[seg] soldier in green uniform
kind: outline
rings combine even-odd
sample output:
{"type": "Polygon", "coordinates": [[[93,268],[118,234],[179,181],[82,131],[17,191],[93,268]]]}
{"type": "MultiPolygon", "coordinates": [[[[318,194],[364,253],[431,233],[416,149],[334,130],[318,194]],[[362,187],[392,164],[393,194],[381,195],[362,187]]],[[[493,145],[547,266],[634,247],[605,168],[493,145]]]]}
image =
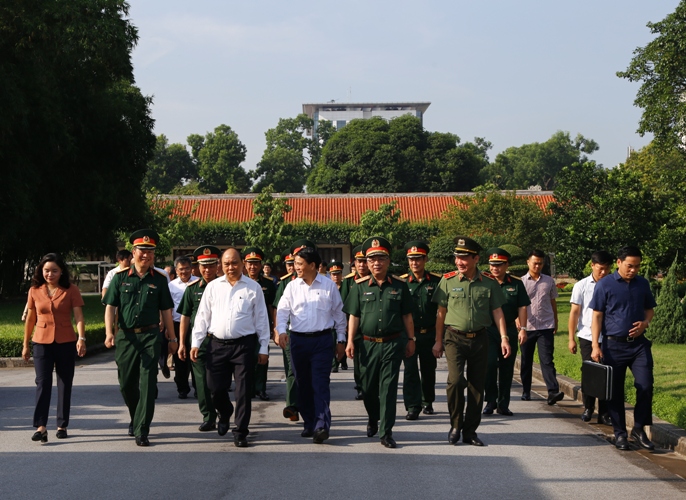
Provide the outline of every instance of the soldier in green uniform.
{"type": "Polygon", "coordinates": [[[507,251],[501,248],[492,248],[487,251],[489,257],[490,273],[486,273],[498,283],[504,296],[505,302],[502,306],[511,351],[508,357],[504,358],[502,354],[500,337],[498,329],[494,325],[488,326],[489,344],[488,364],[485,391],[485,397],[486,405],[482,414],[490,415],[495,410],[499,414],[507,416],[513,415],[509,408],[511,387],[513,378],[514,367],[519,345],[526,341],[527,307],[531,302],[521,279],[507,273],[511,257],[507,251]],[[517,323],[522,326],[517,328],[517,323]]]}
{"type": "MultiPolygon", "coordinates": [[[[130,414],[129,435],[135,436],[137,446],[149,446],[148,436],[154,412],[158,367],[157,362],[160,355],[160,311],[168,336],[174,332],[172,318],[173,301],[169,291],[167,277],[154,270],[154,253],[159,237],[155,230],[143,229],[133,233],[129,239],[133,247],[133,258],[132,267],[120,270],[113,278],[103,299],[105,306],[106,348],[116,346],[115,356],[121,392],[130,414]],[[118,309],[119,329],[115,336],[113,331],[114,319],[118,309]]],[[[169,352],[175,352],[178,348],[178,339],[169,337],[169,352]]]]}
{"type": "MultiPolygon", "coordinates": [[[[368,267],[366,258],[362,250],[362,245],[358,245],[353,250],[353,262],[350,264],[354,265],[355,270],[344,277],[340,290],[342,299],[344,304],[350,291],[356,280],[371,275],[368,267]]],[[[360,333],[358,332],[355,338],[355,352],[353,360],[353,371],[355,383],[355,389],[357,393],[355,397],[356,400],[363,400],[363,395],[362,384],[361,380],[362,376],[362,367],[359,358],[361,351],[362,338],[360,333]]]]}
{"type": "Polygon", "coordinates": [[[407,413],[406,420],[417,420],[423,406],[425,414],[429,415],[434,413],[433,404],[435,400],[435,387],[437,360],[432,351],[435,341],[435,325],[438,305],[431,300],[442,275],[430,273],[425,271],[429,247],[424,241],[410,241],[404,247],[411,272],[400,277],[406,279],[413,303],[413,319],[416,342],[415,353],[410,357],[404,359],[403,398],[407,413]]]}
{"type": "MultiPolygon", "coordinates": [[[[218,263],[222,251],[218,248],[210,245],[204,245],[197,248],[194,252],[194,260],[198,262],[201,278],[188,286],[177,309],[177,313],[181,314],[180,329],[180,345],[178,355],[184,361],[189,354],[191,346],[192,330],[199,304],[207,284],[217,277],[218,263]]],[[[205,357],[210,336],[207,336],[199,348],[197,358],[193,360],[192,369],[195,377],[198,405],[204,420],[199,427],[199,431],[206,432],[216,429],[217,414],[211,399],[211,394],[207,383],[205,357]]]]}
{"type": "MultiPolygon", "coordinates": [[[[264,252],[256,246],[250,246],[243,249],[243,258],[248,276],[259,283],[262,290],[267,308],[270,328],[270,332],[273,332],[274,323],[273,321],[275,312],[273,304],[276,293],[276,288],[272,280],[266,277],[262,273],[264,256],[264,252]]],[[[257,396],[263,401],[267,401],[270,399],[266,392],[266,386],[268,374],[268,362],[265,364],[259,364],[255,362],[253,397],[257,396]]],[[[256,361],[260,350],[260,345],[258,340],[255,349],[255,357],[256,361]]]]}
{"type": "MultiPolygon", "coordinates": [[[[285,349],[282,350],[283,358],[284,370],[286,378],[286,406],[283,411],[283,416],[291,421],[299,421],[299,415],[297,405],[297,388],[290,358],[290,342],[288,342],[285,349]]],[[[287,284],[297,278],[297,276],[294,271],[294,259],[289,250],[282,253],[282,260],[286,268],[287,274],[281,277],[276,289],[273,305],[273,312],[272,321],[274,325],[276,321],[275,316],[279,301],[284,291],[287,284]]],[[[278,333],[274,328],[274,340],[278,345],[278,333]]]]}
{"type": "Polygon", "coordinates": [[[450,444],[457,444],[461,432],[463,442],[477,446],[485,445],[476,435],[481,416],[488,358],[488,334],[486,328],[495,322],[500,333],[502,354],[506,359],[511,353],[503,313],[501,307],[504,303],[502,293],[495,281],[479,272],[477,268],[481,246],[470,238],[459,236],[455,240],[456,246],[454,252],[457,270],[444,275],[432,299],[438,306],[436,325],[436,342],[433,348],[434,355],[438,358],[442,356],[445,329],[445,352],[448,366],[447,399],[451,422],[448,438],[450,444]],[[465,411],[465,390],[467,390],[467,403],[465,411]]]}
{"type": "Polygon", "coordinates": [[[414,328],[412,318],[412,302],[408,287],[404,280],[388,274],[391,248],[390,242],[382,237],[372,237],[365,241],[362,246],[371,272],[369,276],[356,280],[345,302],[344,311],[349,314],[348,337],[346,353],[352,359],[356,350],[354,338],[361,332],[362,338],[360,361],[363,367],[362,376],[365,409],[368,415],[367,436],[372,437],[379,431],[382,446],[395,449],[396,443],[392,435],[392,429],[395,422],[399,373],[402,358],[414,355],[415,346],[414,328]]]}

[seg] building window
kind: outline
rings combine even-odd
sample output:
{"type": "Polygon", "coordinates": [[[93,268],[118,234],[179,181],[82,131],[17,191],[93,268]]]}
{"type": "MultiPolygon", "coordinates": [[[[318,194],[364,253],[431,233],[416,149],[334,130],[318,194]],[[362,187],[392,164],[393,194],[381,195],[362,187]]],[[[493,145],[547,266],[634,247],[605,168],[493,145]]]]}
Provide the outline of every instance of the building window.
{"type": "Polygon", "coordinates": [[[336,123],[336,129],[339,130],[343,128],[346,124],[346,120],[337,120],[336,123]]]}

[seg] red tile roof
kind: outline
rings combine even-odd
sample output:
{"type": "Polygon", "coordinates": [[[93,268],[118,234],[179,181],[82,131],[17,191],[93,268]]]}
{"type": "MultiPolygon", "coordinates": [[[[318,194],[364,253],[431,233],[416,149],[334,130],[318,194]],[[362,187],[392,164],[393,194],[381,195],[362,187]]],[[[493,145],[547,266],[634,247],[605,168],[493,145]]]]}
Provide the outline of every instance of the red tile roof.
{"type": "MultiPolygon", "coordinates": [[[[449,205],[458,205],[455,196],[468,196],[474,193],[399,193],[395,194],[342,194],[320,195],[296,194],[279,194],[278,196],[286,198],[293,209],[284,216],[287,223],[307,222],[328,222],[333,221],[353,223],[359,223],[361,215],[368,210],[377,210],[380,205],[396,201],[402,219],[416,222],[430,220],[439,218],[449,205]]],[[[168,199],[178,200],[182,212],[189,213],[197,203],[193,218],[198,221],[222,221],[245,222],[253,218],[252,203],[257,194],[233,195],[167,196],[168,199]]],[[[548,204],[553,201],[552,192],[526,191],[517,191],[517,197],[533,198],[541,209],[545,210],[548,204]]]]}

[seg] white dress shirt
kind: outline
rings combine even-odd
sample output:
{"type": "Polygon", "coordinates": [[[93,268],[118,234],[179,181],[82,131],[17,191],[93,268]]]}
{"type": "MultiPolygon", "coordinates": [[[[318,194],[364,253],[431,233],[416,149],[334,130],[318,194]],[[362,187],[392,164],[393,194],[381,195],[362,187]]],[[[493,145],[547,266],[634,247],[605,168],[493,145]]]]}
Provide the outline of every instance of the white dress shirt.
{"type": "Polygon", "coordinates": [[[226,275],[211,281],[207,284],[197,311],[192,334],[192,347],[199,348],[206,335],[211,334],[220,339],[234,339],[253,334],[257,334],[260,342],[259,354],[268,354],[268,346],[270,337],[268,315],[264,297],[261,287],[257,282],[244,275],[232,286],[228,281],[226,275]]]}
{"type": "Polygon", "coordinates": [[[168,286],[173,300],[174,305],[172,314],[174,322],[180,322],[181,317],[180,313],[176,311],[183,297],[185,291],[188,286],[198,280],[199,278],[191,275],[190,279],[186,282],[182,282],[181,278],[177,278],[171,281],[168,286]]]}
{"type": "Polygon", "coordinates": [[[290,320],[290,330],[304,333],[321,331],[335,327],[339,341],[346,341],[346,317],[342,310],[343,305],[339,290],[334,282],[317,273],[312,284],[308,285],[302,278],[298,278],[288,283],[278,304],[277,311],[277,330],[279,334],[286,333],[287,326],[290,320]]]}
{"type": "MultiPolygon", "coordinates": [[[[596,283],[592,274],[581,280],[574,285],[570,301],[572,303],[581,306],[581,312],[577,326],[577,337],[592,341],[591,327],[593,311],[589,306],[592,298],[596,283]]],[[[602,343],[602,333],[598,341],[602,343]]]]}

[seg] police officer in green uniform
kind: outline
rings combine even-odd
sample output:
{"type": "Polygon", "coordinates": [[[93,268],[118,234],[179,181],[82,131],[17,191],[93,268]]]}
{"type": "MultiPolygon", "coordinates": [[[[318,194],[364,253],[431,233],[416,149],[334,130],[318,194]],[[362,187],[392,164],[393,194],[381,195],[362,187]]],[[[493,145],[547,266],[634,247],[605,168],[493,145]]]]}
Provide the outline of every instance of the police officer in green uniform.
{"type": "Polygon", "coordinates": [[[423,406],[425,414],[429,415],[434,413],[433,404],[435,400],[435,385],[437,360],[432,351],[435,341],[435,325],[438,305],[431,300],[440,280],[441,275],[425,272],[425,266],[428,258],[429,246],[425,241],[409,241],[404,248],[407,256],[410,273],[400,276],[407,281],[413,303],[413,319],[416,342],[415,353],[410,357],[404,359],[403,398],[407,413],[406,420],[417,420],[423,406]]]}
{"type": "MultiPolygon", "coordinates": [[[[243,249],[243,258],[248,276],[259,283],[264,295],[265,303],[267,307],[270,327],[270,332],[273,331],[274,323],[273,321],[275,312],[273,304],[276,293],[276,287],[271,279],[266,277],[262,273],[264,256],[264,252],[256,246],[249,246],[243,249]]],[[[267,401],[270,399],[266,392],[266,386],[268,375],[268,362],[264,364],[258,364],[256,360],[255,365],[253,397],[257,396],[263,401],[267,401]]],[[[257,360],[260,348],[259,340],[255,348],[255,359],[257,360]]]]}
{"type": "MultiPolygon", "coordinates": [[[[106,348],[116,346],[115,356],[121,392],[130,414],[129,435],[135,436],[137,446],[149,446],[148,436],[154,412],[158,367],[157,363],[161,348],[158,333],[160,329],[160,311],[168,336],[174,332],[172,317],[173,300],[169,291],[167,277],[154,270],[154,252],[160,237],[154,230],[143,229],[133,233],[128,240],[133,245],[133,256],[132,267],[120,270],[114,277],[103,299],[105,306],[106,348]],[[119,329],[115,336],[113,329],[114,319],[118,308],[119,329]]],[[[169,352],[175,352],[178,348],[178,339],[169,337],[169,352]]]]}
{"type": "MultiPolygon", "coordinates": [[[[297,386],[295,382],[295,377],[292,368],[290,357],[290,342],[288,342],[285,349],[282,350],[284,369],[286,380],[286,406],[283,411],[283,416],[291,421],[299,421],[299,413],[297,407],[297,386]]],[[[287,284],[291,281],[295,280],[297,276],[294,271],[294,257],[289,250],[282,253],[282,261],[286,267],[287,274],[281,277],[276,289],[273,304],[273,308],[272,325],[277,321],[275,316],[279,301],[284,291],[287,284]]],[[[274,340],[278,345],[278,333],[274,328],[274,340]]]]}
{"type": "MultiPolygon", "coordinates": [[[[187,287],[176,311],[181,314],[180,329],[180,345],[178,354],[180,359],[185,360],[189,354],[191,346],[192,330],[199,304],[207,284],[217,277],[218,263],[222,251],[218,248],[210,245],[204,245],[197,248],[193,253],[195,262],[197,262],[201,278],[187,287]]],[[[216,430],[217,413],[211,400],[211,394],[207,383],[205,357],[210,336],[206,336],[199,348],[197,357],[192,364],[192,369],[195,377],[198,405],[204,420],[198,430],[204,432],[216,430]]]]}
{"type": "Polygon", "coordinates": [[[461,432],[463,442],[477,446],[485,445],[476,435],[481,416],[488,358],[488,334],[486,328],[496,322],[501,339],[501,349],[505,359],[511,353],[503,313],[501,307],[504,303],[502,293],[495,281],[479,272],[477,268],[481,246],[475,241],[462,235],[454,239],[456,246],[454,252],[457,270],[444,275],[432,299],[438,306],[436,325],[436,342],[433,348],[434,355],[438,358],[442,356],[445,329],[445,352],[448,366],[447,399],[451,422],[448,438],[450,444],[457,444],[461,432]],[[467,403],[465,411],[465,390],[467,390],[467,403]]]}
{"type": "Polygon", "coordinates": [[[372,437],[379,431],[382,446],[395,449],[396,443],[392,435],[392,429],[395,422],[399,373],[402,358],[414,355],[415,346],[414,327],[412,319],[412,302],[408,287],[404,280],[388,274],[391,246],[388,240],[380,236],[369,238],[362,246],[371,272],[369,276],[358,279],[350,290],[344,306],[344,311],[349,314],[347,352],[349,358],[354,358],[356,334],[361,331],[362,338],[360,360],[363,367],[362,376],[365,409],[368,415],[367,436],[372,437]]]}
{"type": "MultiPolygon", "coordinates": [[[[351,264],[354,265],[355,270],[344,277],[343,282],[340,288],[341,295],[344,305],[350,291],[356,280],[371,275],[368,267],[366,258],[362,250],[362,245],[357,245],[353,250],[353,260],[351,264]]],[[[362,376],[362,367],[359,358],[361,352],[362,338],[361,334],[358,332],[354,339],[355,343],[355,352],[353,362],[353,371],[355,383],[355,390],[357,391],[356,400],[363,400],[363,395],[362,384],[361,380],[362,376]]]]}
{"type": "Polygon", "coordinates": [[[490,267],[489,275],[499,284],[505,300],[502,309],[504,315],[509,343],[511,347],[510,355],[505,359],[502,354],[500,334],[495,325],[488,326],[489,344],[488,364],[485,391],[485,399],[486,405],[482,413],[487,415],[492,414],[494,410],[499,414],[507,416],[513,415],[509,408],[511,388],[518,345],[526,341],[527,307],[531,302],[523,283],[520,278],[507,273],[511,258],[510,253],[501,248],[492,248],[487,251],[490,267]],[[522,326],[519,329],[517,323],[522,326]]]}

